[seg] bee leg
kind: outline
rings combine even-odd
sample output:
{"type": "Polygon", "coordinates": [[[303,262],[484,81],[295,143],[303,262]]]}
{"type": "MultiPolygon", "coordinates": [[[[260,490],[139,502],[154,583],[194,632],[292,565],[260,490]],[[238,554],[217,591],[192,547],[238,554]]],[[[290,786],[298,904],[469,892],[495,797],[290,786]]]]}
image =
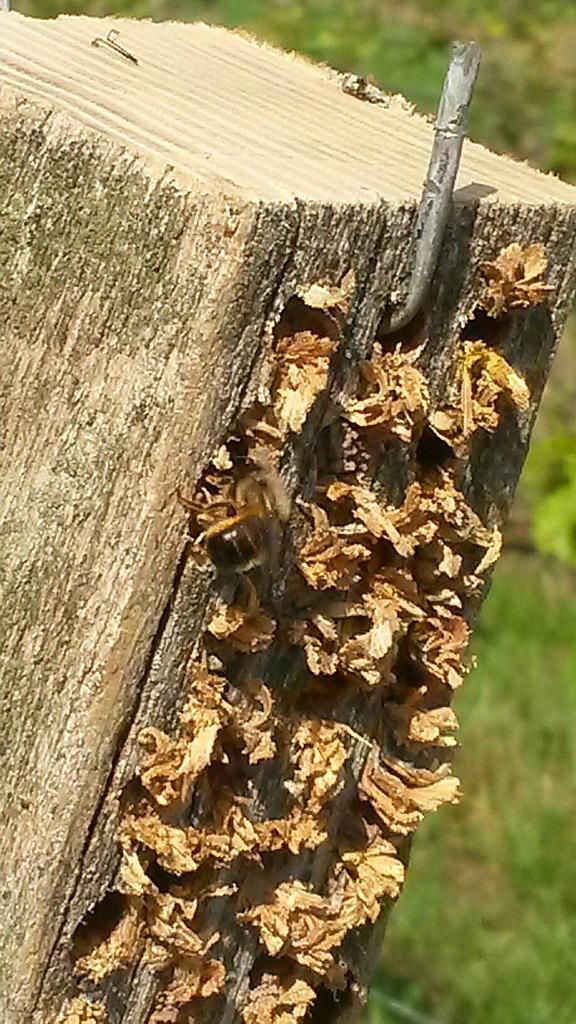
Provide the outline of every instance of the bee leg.
{"type": "Polygon", "coordinates": [[[177,499],[183,507],[192,512],[199,510],[197,504],[192,499],[188,498],[182,494],[180,488],[176,488],[174,493],[176,494],[177,499]]]}
{"type": "Polygon", "coordinates": [[[313,503],[305,499],[300,496],[296,496],[294,500],[294,504],[306,515],[308,519],[312,521],[314,520],[313,509],[313,503]]]}
{"type": "Polygon", "coordinates": [[[199,548],[192,546],[191,550],[188,553],[187,557],[189,557],[194,564],[196,569],[203,574],[209,574],[211,571],[211,566],[203,550],[199,548]]]}
{"type": "Polygon", "coordinates": [[[278,577],[281,566],[281,556],[282,550],[281,546],[282,534],[283,532],[278,521],[274,520],[270,522],[269,531],[269,546],[268,569],[269,576],[273,584],[278,577]]]}
{"type": "Polygon", "coordinates": [[[273,498],[277,516],[282,523],[288,522],[290,515],[292,502],[285,485],[279,474],[275,472],[269,479],[269,485],[273,498]]]}
{"type": "Polygon", "coordinates": [[[289,568],[283,557],[283,542],[285,534],[280,523],[276,520],[271,526],[269,546],[269,558],[267,566],[268,582],[268,597],[275,615],[279,615],[286,588],[289,568]]]}
{"type": "Polygon", "coordinates": [[[257,590],[252,580],[246,576],[241,576],[239,580],[234,603],[240,604],[247,613],[252,615],[258,608],[260,603],[257,590]]]}
{"type": "Polygon", "coordinates": [[[203,548],[205,540],[205,532],[203,531],[197,535],[193,535],[188,532],[184,535],[184,542],[190,544],[192,548],[196,551],[200,550],[203,548]]]}

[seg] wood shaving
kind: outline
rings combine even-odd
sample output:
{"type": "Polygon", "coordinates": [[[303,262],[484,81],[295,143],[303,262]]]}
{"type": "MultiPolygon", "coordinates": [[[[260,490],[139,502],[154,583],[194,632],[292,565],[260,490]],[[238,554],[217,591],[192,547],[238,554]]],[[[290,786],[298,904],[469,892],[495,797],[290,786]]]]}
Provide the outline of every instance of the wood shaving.
{"type": "Polygon", "coordinates": [[[464,398],[461,386],[459,399],[431,412],[428,423],[429,427],[438,438],[450,447],[458,458],[463,458],[468,454],[470,446],[470,434],[464,434],[464,423],[463,406],[464,398]]]}
{"type": "Polygon", "coordinates": [[[384,624],[352,637],[343,644],[339,651],[339,666],[344,674],[368,686],[377,686],[388,681],[388,672],[393,659],[393,642],[395,633],[392,623],[388,620],[384,624]]]}
{"type": "Polygon", "coordinates": [[[304,1019],[316,996],[316,990],[302,979],[287,978],[281,979],[275,975],[265,974],[258,985],[249,992],[247,1004],[242,1011],[243,1024],[293,1024],[304,1019]]]}
{"type": "Polygon", "coordinates": [[[373,493],[364,487],[337,481],[329,485],[326,494],[328,500],[336,503],[349,502],[351,511],[351,522],[360,522],[374,539],[385,538],[390,541],[398,553],[403,557],[410,557],[418,546],[428,542],[437,532],[438,527],[430,515],[431,508],[423,505],[424,493],[420,483],[414,483],[407,490],[402,506],[384,506],[373,493]]]}
{"type": "Polygon", "coordinates": [[[418,592],[410,574],[402,570],[389,570],[369,578],[367,588],[355,601],[325,601],[322,612],[305,621],[297,621],[290,632],[291,641],[304,647],[309,670],[318,675],[331,675],[340,672],[358,682],[373,686],[387,681],[398,643],[412,622],[425,618],[425,611],[417,604],[418,592]]]}
{"type": "MultiPolygon", "coordinates": [[[[163,1007],[162,1006],[154,1009],[147,1024],[179,1024],[179,1019],[181,1020],[180,1008],[176,1007],[163,1007]]],[[[200,1024],[199,1018],[197,1023],[200,1024]]]]}
{"type": "Polygon", "coordinates": [[[327,832],[321,816],[316,807],[311,811],[295,807],[286,818],[278,819],[272,819],[255,825],[258,836],[258,850],[270,852],[285,849],[296,855],[306,849],[310,850],[315,849],[327,840],[327,832]]]}
{"type": "Polygon", "coordinates": [[[329,337],[319,337],[311,331],[301,331],[280,340],[277,347],[278,370],[275,385],[274,410],[280,426],[295,433],[301,430],[316,398],[327,386],[330,360],[337,344],[329,337]]]}
{"type": "MultiPolygon", "coordinates": [[[[318,764],[306,765],[309,775],[303,782],[304,766],[297,776],[298,780],[294,787],[295,794],[306,800],[305,808],[295,806],[287,817],[254,823],[246,817],[240,807],[233,805],[224,812],[220,829],[200,829],[172,826],[162,822],[154,815],[128,816],[124,819],[120,837],[125,847],[135,857],[130,845],[136,843],[153,852],[162,867],[174,874],[187,874],[195,871],[208,860],[217,865],[228,865],[239,856],[258,858],[260,852],[287,848],[293,853],[298,853],[304,848],[313,849],[326,839],[326,833],[318,814],[319,807],[338,791],[339,785],[337,765],[339,750],[332,744],[331,761],[325,771],[318,764]]],[[[123,892],[157,892],[154,886],[131,885],[131,879],[135,875],[129,873],[121,882],[123,892]]],[[[211,891],[202,894],[205,899],[218,894],[211,891]]]]}
{"type": "Polygon", "coordinates": [[[464,618],[445,609],[438,609],[438,614],[432,615],[415,625],[410,635],[410,651],[415,660],[434,678],[445,684],[453,690],[461,686],[463,673],[462,664],[462,657],[468,645],[470,636],[470,628],[464,618]]]}
{"type": "Polygon", "coordinates": [[[481,340],[463,341],[462,354],[459,369],[459,395],[446,405],[430,414],[429,425],[435,434],[452,448],[458,457],[463,458],[469,453],[471,436],[480,429],[492,434],[499,426],[504,400],[521,412],[527,412],[530,407],[530,392],[525,380],[507,361],[501,354],[481,340]]]}
{"type": "Polygon", "coordinates": [[[458,721],[456,715],[450,707],[441,707],[428,710],[417,710],[407,705],[387,704],[385,710],[389,718],[393,722],[395,735],[399,743],[404,744],[411,743],[444,748],[453,748],[457,742],[453,734],[458,729],[458,721]]]}
{"type": "Polygon", "coordinates": [[[371,549],[368,544],[357,542],[353,538],[339,533],[336,528],[330,526],[326,512],[317,506],[311,506],[310,510],[313,520],[313,531],[301,548],[299,558],[299,568],[307,582],[315,589],[328,589],[347,590],[360,578],[359,565],[371,557],[371,549]]]}
{"type": "Polygon", "coordinates": [[[171,980],[168,985],[163,991],[158,1001],[157,1008],[174,1007],[183,1006],[194,999],[206,999],[224,990],[226,977],[225,966],[220,960],[189,956],[178,960],[174,967],[171,980]]]}
{"type": "Polygon", "coordinates": [[[277,422],[275,414],[271,408],[259,407],[255,410],[249,410],[240,421],[240,432],[242,437],[247,445],[247,459],[252,459],[253,454],[265,450],[269,464],[277,466],[283,447],[283,432],[277,422]]]}
{"type": "Polygon", "coordinates": [[[243,653],[253,653],[268,648],[272,642],[276,628],[276,622],[259,607],[246,609],[239,606],[220,604],[208,625],[209,632],[219,640],[224,640],[233,648],[243,653]]]}
{"type": "Polygon", "coordinates": [[[157,893],[157,888],[146,873],[140,858],[135,850],[130,847],[122,846],[122,859],[119,874],[118,891],[128,896],[142,896],[147,893],[157,893]]]}
{"type": "Polygon", "coordinates": [[[189,696],[179,716],[184,733],[193,738],[204,732],[208,736],[215,725],[224,723],[227,718],[228,708],[224,700],[224,690],[227,685],[226,678],[206,671],[201,665],[193,664],[188,677],[189,696]]]}
{"type": "Polygon", "coordinates": [[[333,675],[338,670],[339,662],[337,644],[338,636],[337,629],[334,636],[327,636],[318,626],[318,621],[321,616],[312,616],[311,620],[297,622],[290,627],[289,636],[292,643],[303,646],[308,667],[313,674],[318,676],[333,675]]]}
{"type": "Polygon", "coordinates": [[[462,431],[464,438],[469,437],[478,427],[492,433],[497,427],[500,420],[500,400],[504,395],[514,407],[524,412],[528,410],[530,403],[530,392],[523,378],[508,363],[501,355],[481,341],[464,341],[462,371],[462,431]]]}
{"type": "Polygon", "coordinates": [[[226,445],[221,445],[218,449],[212,460],[212,463],[217,470],[224,472],[233,468],[233,461],[229,451],[226,445]]]}
{"type": "Polygon", "coordinates": [[[412,788],[417,788],[430,785],[451,776],[451,766],[449,762],[443,762],[433,769],[417,767],[409,761],[385,754],[380,750],[373,748],[373,752],[377,757],[380,766],[399,778],[407,785],[412,788]]]}
{"type": "Polygon", "coordinates": [[[356,275],[352,268],[343,277],[340,285],[335,285],[315,283],[298,293],[304,303],[313,308],[325,310],[335,310],[344,314],[349,311],[350,303],[356,284],[356,275]]]}
{"type": "Polygon", "coordinates": [[[340,736],[339,723],[307,720],[301,722],[293,734],[291,744],[291,758],[296,767],[292,781],[284,783],[291,793],[304,806],[309,815],[317,814],[327,801],[336,795],[343,785],[342,769],[347,759],[347,750],[340,736]]]}
{"type": "Polygon", "coordinates": [[[498,317],[513,309],[525,308],[542,303],[554,288],[544,283],[543,279],[548,267],[548,260],[544,248],[538,244],[523,247],[517,243],[512,243],[501,251],[496,260],[482,263],[480,268],[487,282],[481,305],[491,317],[498,317]]]}
{"type": "Polygon", "coordinates": [[[280,884],[272,894],[269,902],[256,905],[238,916],[240,920],[252,924],[258,931],[260,940],[270,956],[286,956],[321,975],[326,975],[335,965],[332,951],[340,945],[348,929],[346,923],[340,919],[340,901],[336,907],[325,897],[313,892],[298,879],[280,884]]]}
{"type": "Polygon", "coordinates": [[[102,1004],[89,1001],[87,997],[83,996],[79,996],[66,1003],[62,1009],[55,1023],[56,1024],[106,1024],[107,1016],[105,1008],[102,1004]]]}
{"type": "Polygon", "coordinates": [[[252,908],[239,916],[257,927],[261,941],[270,955],[290,957],[300,964],[323,976],[330,975],[336,967],[334,952],[350,930],[377,919],[381,911],[381,901],[385,898],[396,899],[404,880],[404,867],[398,858],[393,844],[376,835],[363,850],[345,852],[333,871],[328,883],[328,896],[322,896],[315,893],[298,880],[283,883],[275,889],[270,901],[252,908]]]}
{"type": "Polygon", "coordinates": [[[339,655],[343,673],[358,677],[371,687],[393,680],[392,670],[399,643],[413,623],[423,620],[424,610],[417,604],[418,596],[409,574],[401,569],[393,569],[376,575],[370,579],[368,588],[362,596],[362,603],[371,624],[370,629],[351,638],[340,647],[339,655]]]}
{"type": "Polygon", "coordinates": [[[242,744],[242,750],[247,755],[250,764],[255,764],[274,757],[277,749],[275,737],[276,719],[273,713],[273,703],[271,691],[259,680],[253,680],[243,684],[242,691],[238,692],[237,702],[230,710],[230,720],[242,744]]]}
{"type": "Polygon", "coordinates": [[[187,899],[167,893],[159,893],[153,897],[147,897],[145,911],[148,941],[143,960],[154,970],[162,971],[171,966],[177,966],[190,961],[197,968],[199,960],[205,958],[209,950],[219,940],[219,935],[215,932],[207,939],[199,935],[195,929],[194,922],[198,907],[198,901],[194,899],[187,899]]]}
{"type": "Polygon", "coordinates": [[[122,845],[130,850],[137,844],[146,848],[155,854],[159,864],[168,871],[177,874],[182,874],[196,871],[204,859],[203,846],[203,835],[201,831],[190,828],[182,828],[164,823],[155,813],[130,814],[125,816],[120,829],[119,836],[122,845]]]}
{"type": "Polygon", "coordinates": [[[428,544],[421,547],[418,552],[415,568],[415,575],[419,583],[429,588],[436,587],[439,581],[446,579],[457,583],[461,576],[463,564],[462,555],[454,550],[454,546],[443,540],[441,536],[437,536],[428,544]]]}
{"type": "Polygon", "coordinates": [[[147,756],[140,771],[141,781],[146,790],[151,794],[158,804],[164,806],[178,802],[185,803],[195,781],[213,759],[216,742],[222,723],[217,716],[215,721],[201,729],[193,739],[183,736],[175,740],[155,728],[147,728],[140,733],[139,741],[146,751],[147,756]]]}
{"type": "Polygon", "coordinates": [[[222,813],[220,828],[213,832],[206,830],[205,835],[205,844],[212,858],[218,863],[227,864],[239,856],[258,857],[259,836],[257,826],[246,816],[241,807],[236,804],[232,805],[222,813]]]}
{"type": "Polygon", "coordinates": [[[493,529],[484,525],[478,515],[473,511],[465,497],[456,487],[450,474],[445,470],[440,469],[424,483],[414,488],[413,500],[418,501],[420,515],[426,516],[436,523],[436,532],[450,545],[454,540],[467,542],[482,548],[491,548],[494,542],[494,534],[493,529]]]}
{"type": "Polygon", "coordinates": [[[445,803],[458,803],[460,796],[460,780],[453,776],[448,776],[440,780],[412,791],[411,798],[414,805],[419,809],[423,816],[436,810],[445,803]]]}
{"type": "Polygon", "coordinates": [[[194,872],[208,859],[219,865],[227,865],[240,856],[256,855],[259,842],[257,827],[245,816],[240,807],[233,805],[222,814],[221,826],[215,829],[172,826],[161,821],[155,814],[128,815],[124,818],[119,836],[124,846],[130,848],[136,843],[153,852],[159,864],[168,871],[175,874],[183,874],[194,872]]]}
{"type": "Polygon", "coordinates": [[[349,421],[362,428],[383,427],[407,443],[413,439],[415,427],[424,421],[429,405],[429,396],[426,381],[422,374],[414,365],[411,357],[399,351],[383,353],[381,346],[375,342],[371,359],[360,363],[358,385],[356,394],[345,399],[343,403],[343,414],[349,421]]]}
{"type": "Polygon", "coordinates": [[[336,503],[351,502],[352,519],[349,521],[361,523],[370,534],[375,538],[385,537],[393,543],[399,539],[399,532],[394,522],[398,517],[398,511],[395,507],[385,508],[373,492],[362,486],[354,485],[339,481],[335,481],[327,487],[326,496],[329,501],[336,503]]]}
{"type": "Polygon", "coordinates": [[[368,921],[375,922],[381,914],[383,899],[393,900],[397,898],[402,888],[405,877],[405,867],[399,859],[395,846],[390,842],[382,838],[376,830],[364,850],[344,852],[334,870],[330,886],[332,890],[339,890],[342,901],[341,911],[343,919],[348,921],[348,929],[361,926],[368,921]]]}
{"type": "Polygon", "coordinates": [[[398,835],[407,835],[414,831],[423,819],[425,812],[435,810],[444,802],[457,802],[459,794],[459,780],[450,775],[419,787],[410,787],[371,754],[367,760],[359,787],[360,795],[368,801],[381,823],[391,832],[398,835]]]}
{"type": "Polygon", "coordinates": [[[75,963],[75,972],[97,982],[121,967],[135,960],[141,951],[144,940],[144,925],[142,917],[142,905],[140,900],[129,900],[126,910],[108,937],[87,954],[78,958],[75,963]]]}
{"type": "Polygon", "coordinates": [[[495,525],[492,531],[492,539],[479,563],[475,569],[475,575],[480,576],[484,574],[497,562],[501,555],[503,544],[503,538],[502,531],[495,525]]]}
{"type": "Polygon", "coordinates": [[[224,677],[212,675],[199,666],[194,666],[189,677],[190,694],[179,716],[181,727],[179,736],[173,738],[154,728],[147,728],[140,733],[139,740],[147,754],[139,773],[143,786],[161,807],[187,802],[193,784],[212,761],[221,757],[217,744],[218,735],[228,721],[230,708],[223,699],[223,691],[226,681],[224,677]]]}

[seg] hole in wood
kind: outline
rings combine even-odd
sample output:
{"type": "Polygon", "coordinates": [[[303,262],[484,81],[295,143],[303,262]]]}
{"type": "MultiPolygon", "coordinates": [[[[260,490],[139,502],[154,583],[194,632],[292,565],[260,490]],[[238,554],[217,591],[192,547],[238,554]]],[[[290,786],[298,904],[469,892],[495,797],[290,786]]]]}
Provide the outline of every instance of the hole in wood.
{"type": "Polygon", "coordinates": [[[397,681],[390,688],[390,700],[394,700],[400,703],[404,703],[412,692],[418,688],[425,680],[425,674],[423,670],[415,661],[412,655],[411,629],[399,640],[397,655],[391,672],[397,681]]]}
{"type": "Polygon", "coordinates": [[[72,951],[73,960],[77,961],[89,955],[106,941],[120,922],[127,908],[127,901],[125,896],[118,892],[108,892],[98,904],[90,911],[86,915],[76,930],[73,940],[72,951]]]}
{"type": "Polygon", "coordinates": [[[318,435],[315,452],[317,471],[322,477],[330,480],[344,471],[344,455],[343,451],[344,439],[344,433],[339,412],[332,403],[326,413],[327,422],[323,425],[318,435]]]}
{"type": "Polygon", "coordinates": [[[274,330],[274,337],[276,342],[298,333],[309,332],[319,337],[327,337],[333,340],[338,340],[340,332],[335,319],[322,310],[308,306],[299,296],[294,296],[289,299],[284,308],[279,321],[274,330]]]}
{"type": "Polygon", "coordinates": [[[183,879],[185,875],[179,875],[171,873],[165,869],[159,864],[153,860],[146,866],[146,875],[158,889],[161,893],[170,892],[177,886],[182,884],[183,879]]]}
{"type": "Polygon", "coordinates": [[[425,305],[408,324],[398,330],[391,333],[386,333],[387,318],[383,317],[376,334],[376,339],[381,346],[383,353],[392,352],[398,349],[402,351],[410,351],[424,344],[427,338],[428,331],[429,311],[425,305]]]}
{"type": "Polygon", "coordinates": [[[420,467],[425,471],[429,471],[439,467],[445,466],[448,462],[454,458],[454,452],[448,443],[443,440],[427,425],[422,433],[416,449],[416,459],[420,467]]]}
{"type": "Polygon", "coordinates": [[[515,317],[513,313],[504,314],[502,317],[496,318],[490,316],[483,310],[477,309],[464,326],[461,333],[462,340],[480,340],[489,346],[498,347],[507,339],[515,323],[515,317]]]}
{"type": "Polygon", "coordinates": [[[344,991],[334,991],[321,987],[319,990],[315,1001],[305,1018],[305,1024],[324,1024],[329,1021],[345,1020],[348,1012],[355,1003],[354,997],[349,988],[344,991]]]}
{"type": "Polygon", "coordinates": [[[292,703],[293,710],[299,713],[324,718],[334,717],[337,708],[341,714],[354,700],[356,690],[350,679],[345,678],[340,672],[332,675],[316,676],[311,673],[305,677],[305,682],[298,692],[297,697],[292,703]]]}

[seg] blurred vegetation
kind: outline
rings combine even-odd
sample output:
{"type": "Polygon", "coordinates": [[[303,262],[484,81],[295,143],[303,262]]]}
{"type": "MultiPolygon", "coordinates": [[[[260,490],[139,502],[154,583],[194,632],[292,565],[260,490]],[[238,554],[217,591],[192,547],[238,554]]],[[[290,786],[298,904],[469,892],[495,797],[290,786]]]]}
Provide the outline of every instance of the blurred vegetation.
{"type": "Polygon", "coordinates": [[[465,793],[460,805],[428,818],[417,835],[406,888],[390,920],[380,973],[371,994],[365,1024],[564,1024],[575,1024],[576,1015],[576,889],[574,882],[576,839],[573,826],[576,770],[576,636],[576,603],[572,576],[535,558],[504,561],[499,568],[473,645],[479,663],[456,700],[456,708],[462,724],[457,768],[465,793]]]}
{"type": "MultiPolygon", "coordinates": [[[[474,647],[480,661],[456,705],[463,724],[459,771],[466,795],[460,807],[443,811],[426,823],[416,841],[409,883],[392,918],[381,967],[365,1017],[369,1024],[576,1024],[576,913],[574,807],[576,768],[576,634],[576,599],[573,577],[557,562],[525,556],[512,562],[503,563],[485,607],[474,647]]],[[[62,12],[206,21],[247,28],[259,36],[343,70],[373,76],[384,90],[402,92],[423,111],[435,110],[452,39],[475,39],[482,45],[483,63],[471,115],[470,136],[498,151],[507,151],[576,183],[576,5],[573,0],[379,0],[47,0],[14,0],[15,7],[24,13],[52,17],[62,12]]],[[[574,372],[575,330],[563,343],[548,390],[518,502],[539,551],[576,564],[576,376],[574,372]]]]}
{"type": "Polygon", "coordinates": [[[558,430],[535,442],[524,472],[523,489],[532,505],[531,526],[533,539],[538,550],[571,564],[576,563],[576,433],[558,430]]]}

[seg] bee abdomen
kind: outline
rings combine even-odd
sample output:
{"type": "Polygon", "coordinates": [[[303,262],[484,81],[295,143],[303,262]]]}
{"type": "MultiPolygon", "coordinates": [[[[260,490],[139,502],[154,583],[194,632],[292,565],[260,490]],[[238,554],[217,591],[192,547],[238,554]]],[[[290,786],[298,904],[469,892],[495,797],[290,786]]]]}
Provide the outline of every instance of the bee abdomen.
{"type": "Polygon", "coordinates": [[[207,538],[206,546],[208,555],[216,568],[223,571],[246,572],[257,565],[261,564],[265,557],[268,533],[268,524],[265,517],[252,516],[243,521],[230,526],[218,533],[213,534],[207,538]]]}

